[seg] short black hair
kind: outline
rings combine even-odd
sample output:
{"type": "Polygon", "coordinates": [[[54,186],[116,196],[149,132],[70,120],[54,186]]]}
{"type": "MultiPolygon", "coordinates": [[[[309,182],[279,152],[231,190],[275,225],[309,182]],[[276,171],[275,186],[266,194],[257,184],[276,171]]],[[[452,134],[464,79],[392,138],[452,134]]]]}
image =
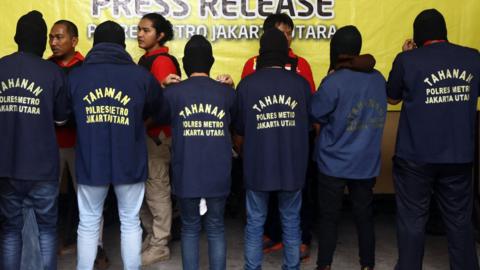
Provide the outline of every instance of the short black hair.
{"type": "Polygon", "coordinates": [[[78,39],[78,29],[76,25],[72,22],[67,20],[58,20],[58,21],[53,24],[56,25],[63,25],[65,26],[67,31],[71,37],[77,37],[78,39]]]}
{"type": "Polygon", "coordinates": [[[275,27],[279,24],[285,24],[289,26],[292,30],[294,29],[294,25],[293,21],[287,14],[281,13],[273,13],[275,14],[270,14],[265,20],[263,26],[263,30],[265,31],[275,27]]]}
{"type": "Polygon", "coordinates": [[[164,33],[164,37],[158,43],[162,46],[168,41],[172,40],[174,36],[173,27],[170,21],[166,20],[161,14],[155,13],[148,13],[141,18],[150,20],[158,35],[163,32],[164,33]]]}

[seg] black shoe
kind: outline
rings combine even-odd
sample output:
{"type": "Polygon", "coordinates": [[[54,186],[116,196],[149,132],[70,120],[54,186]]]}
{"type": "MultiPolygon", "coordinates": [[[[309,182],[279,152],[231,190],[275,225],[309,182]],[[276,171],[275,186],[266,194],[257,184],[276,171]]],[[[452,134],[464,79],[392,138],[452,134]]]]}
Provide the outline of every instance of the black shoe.
{"type": "Polygon", "coordinates": [[[109,260],[104,250],[101,246],[98,246],[97,250],[97,254],[94,264],[95,269],[102,270],[109,269],[107,268],[111,265],[110,264],[109,260]]]}

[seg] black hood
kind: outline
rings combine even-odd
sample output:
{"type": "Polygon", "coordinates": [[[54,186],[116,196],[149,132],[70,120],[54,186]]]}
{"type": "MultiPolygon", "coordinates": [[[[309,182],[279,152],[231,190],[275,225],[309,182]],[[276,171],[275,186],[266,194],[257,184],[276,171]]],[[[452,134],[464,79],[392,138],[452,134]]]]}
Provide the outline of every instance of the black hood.
{"type": "Polygon", "coordinates": [[[414,29],[414,41],[418,47],[423,47],[424,43],[430,40],[447,40],[447,31],[445,19],[441,13],[435,9],[429,9],[421,12],[416,18],[413,25],[414,29]]]}
{"type": "Polygon", "coordinates": [[[351,25],[347,25],[338,29],[332,38],[330,44],[330,66],[329,71],[335,68],[339,60],[339,56],[341,55],[358,56],[361,50],[362,44],[362,38],[360,33],[356,27],[351,25]]]}
{"type": "Polygon", "coordinates": [[[268,67],[278,66],[283,67],[287,64],[289,60],[288,53],[289,51],[288,42],[283,32],[282,32],[276,28],[271,28],[264,32],[260,40],[260,46],[259,55],[257,59],[257,69],[268,67]]]}
{"type": "Polygon", "coordinates": [[[32,53],[42,57],[44,52],[46,48],[47,36],[47,27],[42,15],[39,11],[34,10],[22,16],[17,22],[16,31],[14,39],[18,46],[18,50],[20,51],[32,53]]]}
{"type": "Polygon", "coordinates": [[[214,61],[211,43],[202,36],[200,35],[193,35],[187,43],[184,49],[184,56],[182,60],[184,69],[188,77],[195,72],[199,72],[209,74],[214,61]]]}

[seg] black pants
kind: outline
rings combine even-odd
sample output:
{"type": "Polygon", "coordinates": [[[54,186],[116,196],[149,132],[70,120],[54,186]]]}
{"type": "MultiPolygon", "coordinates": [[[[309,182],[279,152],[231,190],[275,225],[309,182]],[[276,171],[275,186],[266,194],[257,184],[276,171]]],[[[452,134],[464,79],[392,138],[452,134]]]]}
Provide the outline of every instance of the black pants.
{"type": "Polygon", "coordinates": [[[337,231],[339,220],[341,213],[345,187],[347,186],[352,203],[352,207],[358,236],[359,251],[360,263],[362,267],[374,267],[375,259],[375,240],[373,216],[373,187],[375,183],[375,178],[358,180],[339,178],[329,176],[319,173],[318,179],[319,239],[317,266],[321,268],[332,264],[333,257],[337,241],[337,231]]]}
{"type": "Polygon", "coordinates": [[[478,264],[472,222],[472,200],[473,196],[472,183],[472,164],[424,164],[405,160],[395,157],[393,171],[396,192],[397,214],[397,236],[399,255],[396,270],[421,270],[424,252],[425,234],[425,226],[428,219],[428,213],[432,191],[434,192],[442,216],[446,226],[450,264],[450,270],[478,270],[478,264]]]}

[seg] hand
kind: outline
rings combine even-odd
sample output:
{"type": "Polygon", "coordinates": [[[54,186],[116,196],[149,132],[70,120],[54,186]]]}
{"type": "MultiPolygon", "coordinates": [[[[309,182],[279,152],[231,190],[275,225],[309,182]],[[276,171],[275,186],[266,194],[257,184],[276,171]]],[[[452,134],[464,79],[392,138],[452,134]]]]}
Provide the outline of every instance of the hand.
{"type": "Polygon", "coordinates": [[[412,50],[416,48],[417,48],[417,46],[413,40],[414,39],[407,39],[404,43],[402,47],[402,51],[407,51],[412,50]]]}
{"type": "Polygon", "coordinates": [[[232,78],[229,74],[221,74],[217,76],[216,79],[218,81],[221,83],[226,84],[232,87],[234,87],[234,82],[232,78]]]}
{"type": "Polygon", "coordinates": [[[176,83],[179,83],[181,80],[180,76],[179,76],[175,74],[170,74],[161,82],[161,86],[164,88],[169,85],[176,83]]]}

